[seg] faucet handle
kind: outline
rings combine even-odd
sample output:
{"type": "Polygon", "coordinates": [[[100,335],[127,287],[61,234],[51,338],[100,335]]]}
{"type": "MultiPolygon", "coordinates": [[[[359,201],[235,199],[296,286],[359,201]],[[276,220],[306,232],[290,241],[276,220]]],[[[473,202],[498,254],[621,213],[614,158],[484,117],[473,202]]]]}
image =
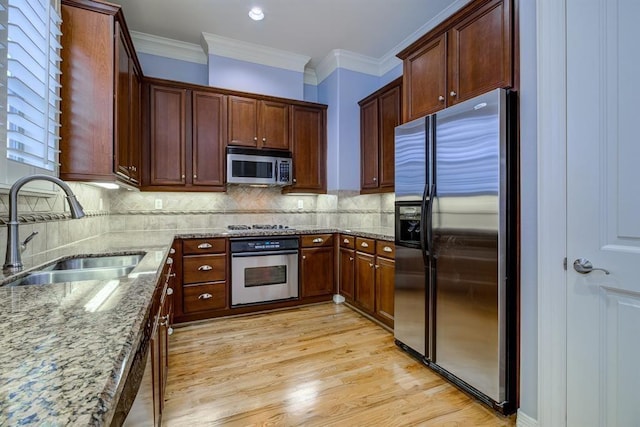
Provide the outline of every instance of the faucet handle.
{"type": "Polygon", "coordinates": [[[21,244],[21,251],[23,251],[25,250],[28,243],[40,232],[36,231],[33,231],[21,244]]]}

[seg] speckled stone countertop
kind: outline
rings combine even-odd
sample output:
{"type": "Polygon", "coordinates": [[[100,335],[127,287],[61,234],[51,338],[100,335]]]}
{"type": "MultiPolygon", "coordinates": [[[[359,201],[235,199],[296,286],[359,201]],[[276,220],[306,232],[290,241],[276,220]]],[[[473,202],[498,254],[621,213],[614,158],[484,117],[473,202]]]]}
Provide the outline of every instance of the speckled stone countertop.
{"type": "Polygon", "coordinates": [[[161,231],[113,232],[56,249],[37,256],[24,259],[25,271],[17,275],[0,275],[0,309],[3,315],[0,349],[0,425],[104,426],[110,423],[134,354],[140,344],[163,261],[174,238],[223,237],[237,237],[267,235],[290,235],[339,232],[392,241],[392,229],[361,229],[343,230],[332,228],[303,227],[295,230],[231,231],[224,229],[161,231]],[[101,306],[91,308],[89,303],[108,283],[104,280],[88,280],[47,285],[1,286],[27,272],[62,257],[146,252],[144,258],[129,275],[109,284],[113,291],[101,306]]]}

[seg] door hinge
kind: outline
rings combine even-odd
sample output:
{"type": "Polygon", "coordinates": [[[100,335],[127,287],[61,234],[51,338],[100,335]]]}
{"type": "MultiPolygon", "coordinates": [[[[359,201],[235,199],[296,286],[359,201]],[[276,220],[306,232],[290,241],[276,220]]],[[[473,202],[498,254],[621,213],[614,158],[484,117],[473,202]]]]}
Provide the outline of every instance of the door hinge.
{"type": "Polygon", "coordinates": [[[567,257],[564,257],[563,264],[565,272],[567,269],[567,257]]]}

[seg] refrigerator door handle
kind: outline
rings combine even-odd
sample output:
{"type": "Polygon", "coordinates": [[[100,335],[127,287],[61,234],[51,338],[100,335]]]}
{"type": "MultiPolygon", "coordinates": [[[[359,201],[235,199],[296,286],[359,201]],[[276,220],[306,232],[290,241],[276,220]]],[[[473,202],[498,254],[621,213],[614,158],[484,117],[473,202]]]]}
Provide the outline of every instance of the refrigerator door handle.
{"type": "Polygon", "coordinates": [[[430,189],[429,185],[425,183],[422,200],[420,215],[420,247],[423,253],[429,254],[429,250],[428,248],[429,244],[427,241],[425,231],[425,227],[427,215],[427,208],[430,189]]]}
{"type": "Polygon", "coordinates": [[[432,223],[433,203],[433,199],[435,196],[435,184],[431,184],[429,187],[428,200],[426,203],[426,213],[423,206],[423,220],[420,224],[424,224],[423,229],[423,234],[425,243],[423,247],[430,256],[432,256],[432,223]]]}

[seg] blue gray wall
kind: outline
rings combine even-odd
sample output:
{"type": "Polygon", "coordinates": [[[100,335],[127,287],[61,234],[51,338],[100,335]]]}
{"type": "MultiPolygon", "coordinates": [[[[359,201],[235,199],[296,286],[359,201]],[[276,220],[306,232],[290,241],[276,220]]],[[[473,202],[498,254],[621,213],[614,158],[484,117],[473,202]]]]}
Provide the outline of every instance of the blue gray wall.
{"type": "Polygon", "coordinates": [[[146,76],[191,83],[201,85],[208,85],[208,68],[206,64],[201,64],[174,59],[143,53],[137,53],[138,57],[142,67],[143,73],[146,76]]]}

